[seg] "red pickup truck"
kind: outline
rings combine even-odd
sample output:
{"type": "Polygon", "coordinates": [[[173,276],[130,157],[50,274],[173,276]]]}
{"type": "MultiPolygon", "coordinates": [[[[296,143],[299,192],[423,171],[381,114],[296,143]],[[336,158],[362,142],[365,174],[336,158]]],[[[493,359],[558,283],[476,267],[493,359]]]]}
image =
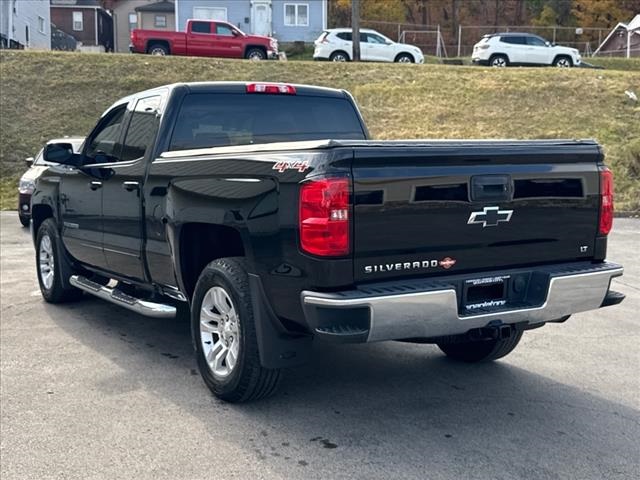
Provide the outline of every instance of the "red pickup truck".
{"type": "Polygon", "coordinates": [[[145,53],[155,55],[174,55],[237,58],[244,58],[255,60],[274,59],[278,57],[278,47],[277,40],[270,37],[246,34],[233,25],[223,21],[197,20],[189,19],[187,23],[186,32],[177,32],[156,30],[134,29],[131,33],[131,40],[130,51],[134,53],[145,53]]]}

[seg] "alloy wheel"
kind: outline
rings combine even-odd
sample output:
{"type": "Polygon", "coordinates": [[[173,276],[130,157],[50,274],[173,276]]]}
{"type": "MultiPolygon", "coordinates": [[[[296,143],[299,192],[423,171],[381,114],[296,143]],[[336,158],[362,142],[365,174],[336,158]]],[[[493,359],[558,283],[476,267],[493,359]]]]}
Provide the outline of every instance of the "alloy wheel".
{"type": "Polygon", "coordinates": [[[41,239],[39,249],[39,270],[43,285],[48,290],[52,288],[54,280],[55,266],[51,238],[45,234],[41,239]]]}
{"type": "Polygon", "coordinates": [[[209,289],[204,296],[200,312],[200,340],[207,363],[213,374],[218,377],[226,377],[231,374],[238,362],[240,343],[240,333],[239,320],[236,309],[230,296],[224,288],[216,286],[209,289]]]}

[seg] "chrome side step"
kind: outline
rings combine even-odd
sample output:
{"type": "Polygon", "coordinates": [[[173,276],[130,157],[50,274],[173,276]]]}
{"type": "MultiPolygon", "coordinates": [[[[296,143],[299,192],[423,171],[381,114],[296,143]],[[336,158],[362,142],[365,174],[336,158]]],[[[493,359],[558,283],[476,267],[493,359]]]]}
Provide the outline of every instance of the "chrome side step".
{"type": "Polygon", "coordinates": [[[172,318],[176,316],[176,308],[170,305],[153,302],[136,298],[124,293],[116,288],[110,288],[99,284],[79,275],[72,275],[69,280],[70,284],[79,289],[115,304],[128,309],[142,315],[157,318],[172,318]]]}

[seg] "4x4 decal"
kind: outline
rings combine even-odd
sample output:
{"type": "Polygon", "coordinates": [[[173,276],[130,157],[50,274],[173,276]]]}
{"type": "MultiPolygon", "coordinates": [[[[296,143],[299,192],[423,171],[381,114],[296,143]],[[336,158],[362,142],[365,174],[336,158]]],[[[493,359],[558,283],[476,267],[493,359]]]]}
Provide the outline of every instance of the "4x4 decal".
{"type": "Polygon", "coordinates": [[[292,162],[280,161],[274,164],[273,169],[279,171],[281,174],[287,170],[296,170],[303,173],[310,168],[309,162],[305,160],[306,161],[298,161],[292,162]]]}

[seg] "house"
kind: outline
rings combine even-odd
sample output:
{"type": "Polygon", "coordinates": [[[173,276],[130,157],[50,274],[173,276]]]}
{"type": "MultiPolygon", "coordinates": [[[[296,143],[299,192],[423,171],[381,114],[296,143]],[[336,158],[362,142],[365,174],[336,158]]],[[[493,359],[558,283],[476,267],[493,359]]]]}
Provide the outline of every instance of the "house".
{"type": "Polygon", "coordinates": [[[115,51],[120,52],[128,52],[131,30],[138,28],[176,31],[175,14],[175,4],[170,1],[146,0],[116,0],[111,2],[112,11],[114,22],[115,51]]]}
{"type": "Polygon", "coordinates": [[[40,0],[0,0],[0,48],[29,48],[50,50],[51,46],[50,33],[50,19],[49,2],[40,0]]]}
{"type": "Polygon", "coordinates": [[[621,22],[617,24],[598,47],[593,55],[623,56],[628,58],[632,56],[636,57],[640,57],[640,14],[638,14],[627,24],[621,22]]]}
{"type": "Polygon", "coordinates": [[[113,19],[110,13],[102,7],[102,3],[98,0],[51,0],[50,10],[51,22],[60,30],[73,37],[80,43],[79,49],[86,50],[113,51],[114,44],[113,29],[113,19]]]}
{"type": "Polygon", "coordinates": [[[184,31],[187,19],[214,19],[223,20],[233,24],[246,33],[261,35],[273,36],[281,42],[293,42],[298,41],[313,42],[327,26],[327,0],[175,0],[176,24],[179,31],[184,31]]]}

